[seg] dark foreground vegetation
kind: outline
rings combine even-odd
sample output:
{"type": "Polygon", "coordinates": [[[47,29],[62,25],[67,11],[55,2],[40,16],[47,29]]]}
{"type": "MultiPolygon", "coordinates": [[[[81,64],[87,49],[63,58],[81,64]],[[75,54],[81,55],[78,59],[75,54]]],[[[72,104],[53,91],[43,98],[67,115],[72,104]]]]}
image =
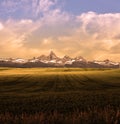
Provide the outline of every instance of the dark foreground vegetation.
{"type": "Polygon", "coordinates": [[[120,122],[120,70],[118,69],[113,70],[111,69],[66,69],[68,68],[60,69],[53,69],[49,68],[43,69],[26,69],[4,68],[0,68],[0,124],[119,124],[120,122]]]}

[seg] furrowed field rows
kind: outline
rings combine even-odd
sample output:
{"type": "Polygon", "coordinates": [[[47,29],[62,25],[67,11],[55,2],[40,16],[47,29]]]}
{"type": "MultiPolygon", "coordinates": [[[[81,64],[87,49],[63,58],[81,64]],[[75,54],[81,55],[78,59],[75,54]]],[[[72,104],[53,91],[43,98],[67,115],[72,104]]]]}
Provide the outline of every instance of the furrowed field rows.
{"type": "MultiPolygon", "coordinates": [[[[116,89],[120,88],[120,79],[119,72],[115,74],[115,72],[114,71],[110,73],[109,73],[108,69],[107,71],[100,71],[96,73],[95,73],[91,71],[81,72],[81,70],[76,72],[76,74],[74,70],[73,69],[72,72],[67,71],[70,69],[63,69],[60,73],[60,69],[59,68],[57,73],[56,70],[58,69],[52,69],[47,72],[40,69],[36,69],[36,74],[34,69],[33,71],[34,73],[31,74],[32,71],[30,70],[30,74],[24,74],[26,72],[23,72],[23,74],[20,74],[17,75],[13,73],[13,75],[1,75],[0,78],[0,92],[1,94],[13,93],[35,93],[51,91],[56,92],[72,91],[87,90],[100,90],[118,88],[116,89]],[[43,73],[40,73],[41,71],[43,73]],[[39,73],[37,73],[38,71],[39,73]]],[[[11,73],[14,72],[13,70],[9,70],[9,74],[11,72],[11,73]]],[[[5,71],[7,70],[3,70],[1,71],[5,71]]]]}
{"type": "Polygon", "coordinates": [[[0,123],[7,123],[11,122],[12,124],[21,123],[25,123],[34,122],[43,124],[47,123],[50,124],[54,124],[58,123],[58,119],[62,123],[67,123],[71,122],[71,124],[75,123],[82,124],[114,124],[112,123],[119,124],[120,122],[120,69],[91,69],[69,68],[27,68],[23,69],[17,68],[0,68],[0,123]]]}

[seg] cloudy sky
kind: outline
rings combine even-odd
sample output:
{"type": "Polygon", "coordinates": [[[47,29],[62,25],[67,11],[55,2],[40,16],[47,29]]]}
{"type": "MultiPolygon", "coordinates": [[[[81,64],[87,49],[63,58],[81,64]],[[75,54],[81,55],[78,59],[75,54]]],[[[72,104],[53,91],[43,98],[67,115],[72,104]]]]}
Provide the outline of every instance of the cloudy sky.
{"type": "Polygon", "coordinates": [[[84,57],[89,60],[98,59],[96,60],[112,59],[110,60],[120,61],[120,0],[0,0],[0,57],[15,57],[30,58],[34,56],[38,56],[42,54],[48,54],[50,50],[52,50],[61,57],[66,54],[72,56],[80,55],[84,57]]]}

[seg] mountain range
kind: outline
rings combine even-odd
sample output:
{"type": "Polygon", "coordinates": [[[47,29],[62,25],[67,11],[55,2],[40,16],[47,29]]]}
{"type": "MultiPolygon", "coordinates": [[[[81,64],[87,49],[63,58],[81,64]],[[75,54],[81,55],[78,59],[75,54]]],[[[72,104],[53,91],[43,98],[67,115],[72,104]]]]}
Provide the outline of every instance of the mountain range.
{"type": "Polygon", "coordinates": [[[4,58],[6,59],[0,58],[0,67],[19,67],[23,68],[32,67],[73,67],[90,68],[119,68],[120,66],[120,62],[114,62],[107,59],[103,61],[98,61],[96,60],[92,61],[88,61],[84,58],[82,56],[78,56],[74,58],[70,58],[72,57],[66,55],[62,58],[58,57],[52,50],[49,54],[50,55],[42,55],[38,57],[34,57],[31,59],[14,58],[4,58]]]}

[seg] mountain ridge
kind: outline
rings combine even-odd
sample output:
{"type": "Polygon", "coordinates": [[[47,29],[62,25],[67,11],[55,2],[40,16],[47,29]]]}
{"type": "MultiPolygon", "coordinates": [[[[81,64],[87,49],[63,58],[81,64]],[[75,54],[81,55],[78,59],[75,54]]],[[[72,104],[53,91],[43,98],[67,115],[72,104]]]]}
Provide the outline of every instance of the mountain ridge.
{"type": "Polygon", "coordinates": [[[120,62],[115,62],[111,61],[108,59],[102,61],[92,60],[94,61],[89,61],[87,60],[81,56],[77,56],[73,58],[67,55],[66,55],[61,58],[56,55],[53,51],[50,51],[49,55],[41,55],[38,57],[34,57],[31,59],[14,58],[10,58],[2,59],[1,57],[0,62],[0,67],[73,67],[90,68],[120,68],[120,62]]]}

